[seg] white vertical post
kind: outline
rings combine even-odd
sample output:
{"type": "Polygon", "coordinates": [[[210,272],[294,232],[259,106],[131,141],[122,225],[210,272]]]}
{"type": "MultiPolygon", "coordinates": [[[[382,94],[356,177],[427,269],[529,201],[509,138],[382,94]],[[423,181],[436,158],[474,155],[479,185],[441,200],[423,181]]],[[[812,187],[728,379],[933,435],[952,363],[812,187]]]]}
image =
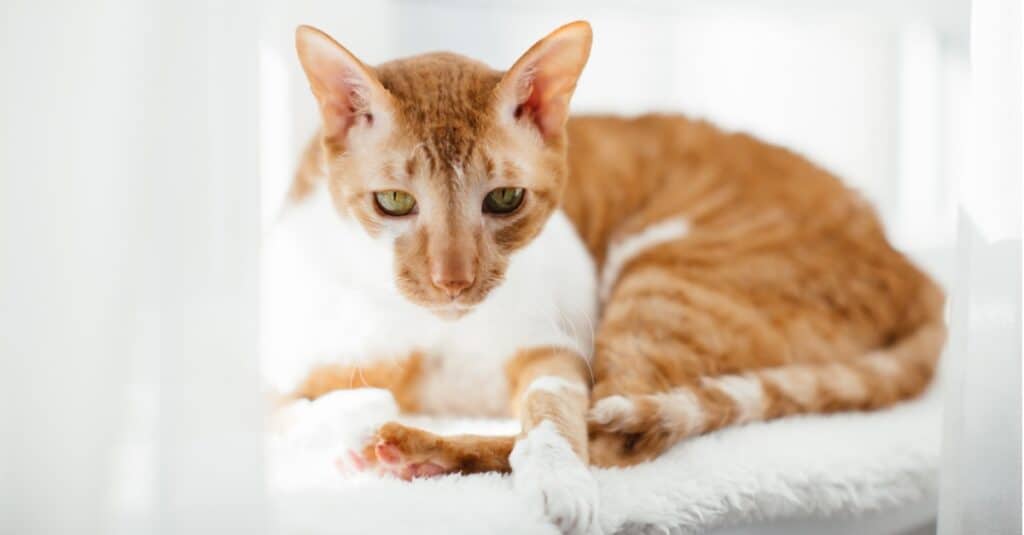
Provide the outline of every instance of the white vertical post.
{"type": "Polygon", "coordinates": [[[260,232],[258,125],[258,11],[241,1],[203,2],[159,3],[152,19],[152,45],[147,56],[147,154],[152,188],[148,199],[155,231],[149,249],[160,287],[161,354],[159,383],[158,522],[162,533],[232,532],[257,533],[266,530],[265,485],[262,469],[262,407],[258,378],[258,252],[260,232]]]}
{"type": "Polygon", "coordinates": [[[1021,8],[1018,0],[974,0],[972,7],[971,36],[971,135],[967,173],[959,188],[960,213],[957,280],[952,297],[952,335],[945,372],[946,408],[938,524],[939,534],[1015,534],[1021,531],[1021,177],[1022,166],[1021,37],[1021,8]]]}

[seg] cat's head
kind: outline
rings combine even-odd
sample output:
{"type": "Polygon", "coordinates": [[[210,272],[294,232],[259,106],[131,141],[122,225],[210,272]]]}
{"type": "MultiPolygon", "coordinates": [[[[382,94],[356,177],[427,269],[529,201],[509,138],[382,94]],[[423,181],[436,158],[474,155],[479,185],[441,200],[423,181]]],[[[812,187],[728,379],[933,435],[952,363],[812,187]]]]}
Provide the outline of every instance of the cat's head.
{"type": "Polygon", "coordinates": [[[403,296],[445,318],[460,317],[482,301],[503,279],[510,255],[534,239],[559,203],[567,177],[565,127],[571,95],[589,54],[592,30],[587,22],[575,22],[559,28],[533,46],[506,72],[496,71],[479,62],[450,53],[434,53],[389,62],[371,69],[323,32],[303,25],[296,33],[298,55],[321,109],[323,153],[329,188],[338,211],[359,221],[367,233],[393,244],[395,282],[403,296]]]}

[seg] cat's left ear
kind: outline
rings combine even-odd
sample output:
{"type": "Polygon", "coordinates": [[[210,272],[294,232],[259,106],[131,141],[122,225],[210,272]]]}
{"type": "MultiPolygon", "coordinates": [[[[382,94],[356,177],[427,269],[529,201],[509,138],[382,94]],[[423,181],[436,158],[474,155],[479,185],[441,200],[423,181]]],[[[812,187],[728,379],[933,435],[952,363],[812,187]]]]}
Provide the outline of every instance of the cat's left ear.
{"type": "Polygon", "coordinates": [[[309,81],[311,89],[320,105],[323,122],[323,135],[325,140],[344,146],[347,137],[357,124],[371,125],[386,114],[390,108],[390,94],[380,83],[372,69],[364,64],[346,49],[325,33],[311,26],[300,26],[296,31],[296,47],[300,61],[309,81]]]}
{"type": "Polygon", "coordinates": [[[570,98],[589,56],[592,40],[592,31],[588,22],[577,21],[558,28],[529,49],[504,76],[498,87],[499,112],[507,114],[517,120],[532,122],[546,141],[561,134],[568,116],[570,98]]]}

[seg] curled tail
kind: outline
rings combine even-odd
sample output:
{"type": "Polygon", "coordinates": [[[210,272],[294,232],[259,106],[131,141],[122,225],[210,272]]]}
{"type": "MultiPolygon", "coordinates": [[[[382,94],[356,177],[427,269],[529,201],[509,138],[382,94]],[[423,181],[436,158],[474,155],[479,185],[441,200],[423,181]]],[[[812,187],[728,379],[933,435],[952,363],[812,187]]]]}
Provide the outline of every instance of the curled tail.
{"type": "Polygon", "coordinates": [[[607,465],[631,464],[652,458],[680,440],[735,424],[773,419],[796,414],[879,409],[916,396],[925,390],[932,377],[946,337],[946,327],[936,313],[934,318],[889,346],[854,359],[829,363],[795,364],[746,372],[741,374],[706,377],[698,384],[676,388],[666,392],[640,395],[614,395],[598,400],[590,411],[591,455],[596,464],[607,465]]]}

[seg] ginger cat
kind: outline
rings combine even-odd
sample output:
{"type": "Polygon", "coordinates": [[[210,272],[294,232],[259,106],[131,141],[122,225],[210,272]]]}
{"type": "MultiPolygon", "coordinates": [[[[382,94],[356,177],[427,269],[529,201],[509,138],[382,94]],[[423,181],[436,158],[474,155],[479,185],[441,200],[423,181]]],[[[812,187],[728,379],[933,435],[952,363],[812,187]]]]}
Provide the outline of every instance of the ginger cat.
{"type": "Polygon", "coordinates": [[[587,465],[627,465],[651,459],[684,438],[730,425],[797,414],[876,409],[913,397],[928,385],[945,338],[942,293],[932,281],[889,245],[873,209],[834,177],[793,152],[679,116],[568,117],[569,101],[590,52],[591,28],[583,21],[562,26],[533,46],[505,73],[456,54],[432,53],[369,67],[325,34],[308,26],[297,29],[297,52],[321,111],[322,129],[305,154],[277,229],[277,255],[306,269],[268,321],[304,333],[300,339],[269,332],[267,370],[277,388],[311,399],[333,390],[371,386],[389,389],[403,411],[518,416],[523,426],[519,437],[439,436],[395,423],[385,424],[355,460],[408,479],[452,472],[511,471],[515,486],[542,499],[549,517],[566,533],[595,533],[598,492],[587,465]]]}

